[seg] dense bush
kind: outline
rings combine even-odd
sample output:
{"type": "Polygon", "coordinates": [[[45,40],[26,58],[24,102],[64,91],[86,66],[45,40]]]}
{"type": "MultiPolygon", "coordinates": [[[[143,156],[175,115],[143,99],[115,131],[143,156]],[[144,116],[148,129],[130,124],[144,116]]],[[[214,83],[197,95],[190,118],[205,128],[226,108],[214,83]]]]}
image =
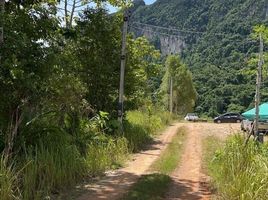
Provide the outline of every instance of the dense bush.
{"type": "Polygon", "coordinates": [[[233,199],[242,200],[263,200],[268,199],[268,150],[267,146],[262,146],[256,145],[256,143],[251,140],[247,146],[245,145],[243,137],[237,135],[232,137],[228,140],[223,148],[217,152],[210,166],[210,173],[213,179],[213,182],[218,192],[219,199],[228,200],[233,199]]]}
{"type": "Polygon", "coordinates": [[[66,122],[65,129],[53,128],[48,126],[50,125],[41,120],[27,127],[29,134],[24,134],[25,136],[29,135],[34,136],[34,139],[25,137],[19,138],[19,142],[24,144],[23,148],[19,150],[18,156],[12,164],[9,164],[2,159],[0,165],[0,194],[3,200],[20,199],[27,200],[31,199],[40,200],[46,196],[48,197],[53,193],[58,193],[67,186],[72,186],[84,176],[87,175],[95,176],[103,173],[109,169],[114,169],[120,167],[128,157],[129,152],[140,150],[147,143],[151,140],[153,136],[172,120],[169,113],[157,111],[150,112],[144,111],[129,111],[124,124],[124,135],[118,130],[113,121],[109,122],[107,113],[102,112],[90,120],[82,119],[78,124],[75,132],[67,132],[70,122],[66,122]]]}

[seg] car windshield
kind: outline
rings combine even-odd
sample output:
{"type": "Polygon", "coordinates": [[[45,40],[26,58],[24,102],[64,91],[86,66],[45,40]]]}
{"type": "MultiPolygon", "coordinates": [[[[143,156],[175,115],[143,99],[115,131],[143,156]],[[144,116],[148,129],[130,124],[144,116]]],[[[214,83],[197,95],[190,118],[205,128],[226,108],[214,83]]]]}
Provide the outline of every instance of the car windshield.
{"type": "Polygon", "coordinates": [[[188,113],[187,116],[198,116],[194,113],[188,113]]]}

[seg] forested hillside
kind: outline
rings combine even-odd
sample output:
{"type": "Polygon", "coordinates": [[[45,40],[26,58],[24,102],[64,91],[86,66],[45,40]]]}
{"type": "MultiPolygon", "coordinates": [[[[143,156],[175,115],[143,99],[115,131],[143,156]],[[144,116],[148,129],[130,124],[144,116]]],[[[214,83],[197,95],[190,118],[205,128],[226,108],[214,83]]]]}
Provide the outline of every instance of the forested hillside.
{"type": "MultiPolygon", "coordinates": [[[[160,49],[166,50],[166,46],[170,46],[181,41],[185,44],[175,53],[179,53],[190,67],[198,94],[198,101],[196,111],[211,116],[228,111],[236,111],[240,112],[245,110],[253,103],[255,86],[255,77],[245,72],[247,68],[252,68],[256,66],[249,62],[255,55],[259,48],[257,40],[252,40],[251,33],[255,25],[268,23],[268,2],[265,0],[193,0],[158,0],[153,4],[148,6],[144,6],[140,2],[132,16],[132,29],[135,33],[147,35],[151,31],[152,35],[150,39],[160,49]],[[162,29],[156,26],[168,27],[173,29],[162,29]],[[175,38],[174,35],[180,35],[175,38]],[[155,25],[149,26],[144,24],[155,25]],[[173,28],[181,30],[177,31],[173,28]],[[166,45],[164,41],[168,41],[166,45]],[[140,21],[140,24],[135,23],[140,21]]],[[[262,95],[263,101],[267,100],[267,89],[263,87],[262,95]]],[[[267,81],[265,80],[264,86],[267,86],[267,81]]]]}

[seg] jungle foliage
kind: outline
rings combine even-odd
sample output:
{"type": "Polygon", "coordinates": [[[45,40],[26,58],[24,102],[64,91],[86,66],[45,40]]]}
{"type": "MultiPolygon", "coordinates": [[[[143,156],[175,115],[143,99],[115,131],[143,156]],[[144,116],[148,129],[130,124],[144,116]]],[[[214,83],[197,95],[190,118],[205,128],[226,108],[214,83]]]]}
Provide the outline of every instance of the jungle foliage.
{"type": "MultiPolygon", "coordinates": [[[[198,101],[196,107],[196,112],[212,116],[229,111],[241,112],[250,107],[251,107],[254,99],[255,81],[255,73],[248,75],[246,68],[256,68],[256,63],[252,66],[251,58],[255,58],[259,48],[258,38],[252,38],[253,26],[261,24],[268,25],[268,17],[267,10],[268,4],[266,0],[197,0],[157,0],[154,4],[147,6],[140,4],[136,8],[132,16],[132,20],[148,24],[167,27],[174,27],[183,31],[178,33],[171,30],[166,34],[178,34],[187,46],[181,51],[181,56],[185,63],[190,67],[198,95],[198,101]]],[[[268,101],[267,90],[267,82],[264,78],[262,95],[263,101],[268,101]]]]}

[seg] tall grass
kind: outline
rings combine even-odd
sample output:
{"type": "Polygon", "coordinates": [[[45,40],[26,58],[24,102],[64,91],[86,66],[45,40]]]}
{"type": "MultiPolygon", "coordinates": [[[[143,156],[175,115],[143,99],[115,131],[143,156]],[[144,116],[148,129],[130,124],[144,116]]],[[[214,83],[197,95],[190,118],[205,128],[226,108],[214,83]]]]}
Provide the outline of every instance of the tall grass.
{"type": "Polygon", "coordinates": [[[130,149],[135,152],[139,151],[145,144],[151,141],[153,136],[159,132],[167,125],[172,122],[173,118],[168,112],[154,110],[153,112],[141,111],[130,111],[126,113],[126,120],[124,125],[124,129],[125,131],[124,135],[128,141],[130,149]]]}
{"type": "Polygon", "coordinates": [[[225,200],[264,200],[268,199],[268,153],[267,146],[259,146],[251,140],[247,146],[244,145],[244,138],[237,135],[232,137],[228,140],[223,148],[217,152],[210,166],[210,174],[213,178],[214,184],[218,192],[218,198],[225,200]]]}
{"type": "Polygon", "coordinates": [[[94,175],[98,175],[104,172],[108,169],[115,168],[122,166],[127,157],[128,152],[128,148],[127,141],[125,138],[120,138],[112,139],[114,138],[109,138],[105,141],[96,141],[91,143],[88,147],[88,151],[86,157],[86,161],[89,173],[89,174],[94,175]]]}
{"type": "Polygon", "coordinates": [[[5,159],[2,157],[0,161],[0,199],[5,200],[11,200],[18,199],[19,195],[18,183],[17,174],[15,171],[13,166],[7,164],[5,159]]]}
{"type": "Polygon", "coordinates": [[[26,164],[26,166],[21,177],[22,183],[21,181],[22,187],[21,187],[23,199],[27,200],[32,199],[38,200],[39,199],[43,199],[44,196],[48,196],[52,193],[57,193],[63,188],[67,186],[71,186],[75,184],[82,176],[86,174],[87,170],[85,161],[80,155],[77,149],[74,145],[65,144],[59,141],[57,145],[53,142],[46,147],[43,142],[34,149],[30,149],[25,152],[25,155],[21,163],[26,164]]]}

